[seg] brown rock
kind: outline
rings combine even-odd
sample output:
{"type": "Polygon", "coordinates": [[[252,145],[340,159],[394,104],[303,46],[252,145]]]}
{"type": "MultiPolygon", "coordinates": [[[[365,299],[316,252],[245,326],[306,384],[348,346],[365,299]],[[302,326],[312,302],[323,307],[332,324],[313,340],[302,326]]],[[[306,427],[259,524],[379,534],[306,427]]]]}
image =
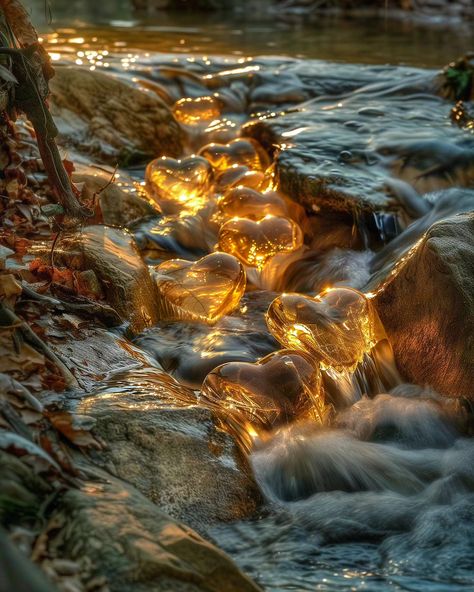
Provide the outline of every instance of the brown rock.
{"type": "Polygon", "coordinates": [[[132,222],[143,217],[158,213],[149,202],[129,190],[131,189],[124,190],[115,183],[109,183],[109,180],[103,174],[73,174],[73,180],[75,183],[82,184],[82,201],[87,203],[96,195],[99,202],[103,223],[112,226],[127,226],[132,222]]]}
{"type": "Polygon", "coordinates": [[[71,268],[82,271],[91,269],[99,279],[108,304],[126,321],[130,321],[130,327],[133,332],[139,332],[158,321],[159,317],[156,287],[150,276],[149,272],[138,251],[132,236],[126,231],[106,226],[97,225],[84,228],[81,232],[65,236],[59,243],[55,252],[59,260],[71,268]]]}
{"type": "Polygon", "coordinates": [[[412,255],[404,263],[375,299],[375,304],[393,347],[399,369],[409,381],[422,385],[429,385],[446,395],[474,400],[474,213],[452,217],[434,224],[428,231],[412,255]]]}
{"type": "Polygon", "coordinates": [[[51,93],[51,110],[60,131],[60,141],[63,145],[71,146],[88,153],[94,153],[101,157],[104,161],[126,165],[138,161],[145,161],[163,154],[170,156],[179,156],[182,151],[182,134],[168,107],[154,94],[141,91],[123,81],[100,72],[74,67],[59,67],[50,83],[51,93]]]}

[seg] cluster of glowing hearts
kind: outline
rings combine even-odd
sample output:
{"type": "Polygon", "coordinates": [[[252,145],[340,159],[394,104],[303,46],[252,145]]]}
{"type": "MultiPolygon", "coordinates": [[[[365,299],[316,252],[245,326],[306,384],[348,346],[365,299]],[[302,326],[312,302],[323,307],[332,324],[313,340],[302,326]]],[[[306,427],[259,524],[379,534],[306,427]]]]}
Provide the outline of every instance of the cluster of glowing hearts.
{"type": "Polygon", "coordinates": [[[270,306],[267,315],[267,324],[272,334],[283,346],[302,351],[310,355],[312,359],[319,360],[324,366],[333,368],[338,371],[345,369],[352,371],[363,358],[382,337],[383,330],[376,312],[370,302],[361,292],[348,288],[329,289],[314,298],[298,294],[283,294],[275,299],[270,306]]]}
{"type": "Polygon", "coordinates": [[[265,171],[268,167],[270,163],[268,155],[260,145],[254,139],[236,139],[227,144],[217,144],[213,143],[206,146],[200,150],[199,155],[204,157],[211,163],[214,168],[220,171],[224,171],[235,165],[240,166],[246,166],[250,169],[258,171],[265,171]]]}
{"type": "Polygon", "coordinates": [[[256,363],[230,362],[217,367],[207,375],[202,387],[202,401],[215,410],[216,414],[225,419],[250,425],[257,434],[282,424],[298,419],[312,418],[320,423],[324,423],[327,412],[321,388],[321,377],[318,365],[312,363],[305,355],[294,351],[284,350],[270,354],[256,363]]]}
{"type": "Polygon", "coordinates": [[[283,197],[275,192],[262,193],[251,188],[245,187],[237,187],[227,192],[219,201],[219,210],[227,217],[241,217],[255,220],[259,220],[268,215],[288,217],[288,207],[283,197]]]}
{"type": "Polygon", "coordinates": [[[238,305],[245,291],[246,283],[245,272],[240,262],[233,256],[225,253],[215,252],[195,262],[177,259],[167,261],[156,267],[154,276],[160,296],[161,320],[187,320],[198,321],[212,324],[216,322],[223,316],[232,312],[238,305]]]}
{"type": "Polygon", "coordinates": [[[195,98],[183,98],[176,102],[173,108],[173,113],[176,119],[181,123],[193,126],[208,122],[219,118],[221,114],[221,105],[218,98],[210,96],[195,98]]]}
{"type": "Polygon", "coordinates": [[[204,206],[207,200],[207,195],[213,180],[213,170],[207,159],[197,156],[192,156],[181,160],[166,157],[158,158],[149,163],[146,169],[145,178],[149,195],[159,204],[165,214],[178,213],[182,210],[195,211],[204,206]]]}
{"type": "Polygon", "coordinates": [[[261,269],[270,258],[277,254],[293,252],[303,246],[303,234],[299,226],[291,220],[285,217],[267,216],[258,222],[244,218],[234,218],[226,222],[221,228],[219,234],[219,246],[221,250],[234,255],[247,265],[261,269]]]}

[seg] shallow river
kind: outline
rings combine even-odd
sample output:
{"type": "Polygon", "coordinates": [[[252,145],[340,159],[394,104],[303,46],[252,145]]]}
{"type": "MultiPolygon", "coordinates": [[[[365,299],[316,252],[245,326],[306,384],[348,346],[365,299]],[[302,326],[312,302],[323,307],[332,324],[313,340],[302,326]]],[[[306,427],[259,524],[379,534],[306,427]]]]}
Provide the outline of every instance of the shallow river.
{"type": "MultiPolygon", "coordinates": [[[[383,148],[370,138],[360,151],[371,167],[370,175],[398,183],[395,197],[405,209],[405,217],[384,202],[385,196],[364,177],[363,166],[357,168],[353,184],[367,184],[368,199],[377,204],[377,214],[350,223],[358,237],[354,244],[322,249],[316,232],[311,248],[324,250],[324,257],[307,255],[304,262],[283,260],[265,272],[248,275],[257,289],[247,294],[239,311],[221,320],[214,328],[179,322],[149,330],[135,341],[182,383],[198,388],[207,372],[226,361],[253,361],[279,348],[263,321],[263,314],[272,298],[285,289],[311,293],[337,283],[363,290],[415,242],[432,221],[458,211],[473,209],[473,192],[455,188],[468,185],[463,176],[472,169],[472,137],[452,128],[448,118],[450,106],[428,92],[433,70],[467,49],[473,29],[420,26],[401,22],[324,20],[315,24],[240,20],[230,23],[214,16],[198,23],[187,14],[145,21],[134,20],[125,3],[112,12],[108,2],[102,2],[100,10],[84,2],[71,18],[62,2],[52,3],[57,28],[44,25],[42,2],[34,2],[35,18],[48,42],[53,59],[111,71],[134,83],[153,82],[173,101],[187,96],[198,97],[206,92],[194,79],[160,74],[160,67],[188,68],[200,76],[231,78],[227,114],[213,129],[200,128],[190,141],[189,151],[215,138],[231,139],[254,111],[286,113],[299,102],[312,101],[308,116],[290,113],[274,125],[295,143],[286,156],[292,163],[304,157],[306,165],[321,147],[314,143],[315,130],[339,156],[330,166],[339,166],[341,155],[354,147],[351,129],[359,129],[358,142],[366,133],[383,143],[383,148]],[[429,168],[447,154],[466,156],[466,167],[460,172],[450,171],[449,182],[428,176],[423,184],[397,172],[397,158],[408,149],[399,143],[411,136],[431,142],[429,154],[412,145],[414,168],[429,168]],[[363,120],[378,110],[390,114],[392,128],[363,120]],[[335,79],[345,95],[335,114],[334,104],[339,101],[335,79]],[[361,94],[354,92],[374,82],[380,85],[361,94]]],[[[472,590],[474,586],[474,444],[462,435],[460,411],[441,403],[436,394],[413,386],[399,385],[396,379],[370,393],[376,397],[361,399],[355,387],[338,412],[336,427],[315,430],[305,427],[283,428],[250,453],[250,463],[268,502],[257,520],[213,526],[206,533],[265,589],[273,592],[294,590],[435,591],[472,590]]],[[[153,264],[174,255],[194,260],[209,251],[216,238],[187,218],[176,222],[153,220],[134,229],[139,245],[153,264]]],[[[143,178],[143,167],[129,169],[137,179],[143,178]]],[[[337,235],[337,229],[329,224],[328,234],[337,235]]]]}

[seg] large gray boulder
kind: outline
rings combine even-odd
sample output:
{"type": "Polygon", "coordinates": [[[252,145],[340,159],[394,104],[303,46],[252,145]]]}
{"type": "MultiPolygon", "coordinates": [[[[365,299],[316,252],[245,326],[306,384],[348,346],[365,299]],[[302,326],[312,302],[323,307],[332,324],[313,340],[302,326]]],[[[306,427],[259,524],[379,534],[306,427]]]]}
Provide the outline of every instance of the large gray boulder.
{"type": "Polygon", "coordinates": [[[377,295],[374,302],[393,347],[398,366],[403,375],[411,382],[422,385],[430,385],[443,394],[455,397],[465,397],[474,401],[474,212],[452,217],[433,224],[411,255],[407,257],[377,295]]]}
{"type": "Polygon", "coordinates": [[[140,161],[146,161],[163,154],[170,156],[179,156],[182,151],[182,133],[170,110],[157,95],[139,90],[119,79],[104,73],[76,67],[57,67],[55,77],[50,81],[51,97],[51,111],[60,132],[59,142],[62,146],[73,147],[80,151],[92,154],[113,165],[117,163],[125,165],[140,161]]]}

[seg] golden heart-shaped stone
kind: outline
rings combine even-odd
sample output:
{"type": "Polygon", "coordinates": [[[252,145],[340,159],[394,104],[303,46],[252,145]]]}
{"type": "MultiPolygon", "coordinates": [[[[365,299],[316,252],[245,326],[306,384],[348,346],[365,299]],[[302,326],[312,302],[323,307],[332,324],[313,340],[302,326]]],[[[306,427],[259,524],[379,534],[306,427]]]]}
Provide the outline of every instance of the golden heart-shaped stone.
{"type": "Polygon", "coordinates": [[[199,155],[207,159],[216,170],[223,171],[235,165],[243,165],[258,171],[263,171],[267,169],[270,163],[269,157],[261,145],[256,141],[250,138],[243,139],[238,138],[226,144],[222,144],[212,143],[205,146],[199,151],[199,155]]]}
{"type": "Polygon", "coordinates": [[[313,419],[323,424],[328,413],[321,388],[321,376],[318,365],[312,363],[306,355],[290,350],[283,350],[271,354],[255,363],[231,362],[219,366],[209,373],[203,383],[201,401],[213,409],[221,418],[244,426],[248,424],[258,433],[297,419],[313,419]]]}
{"type": "Polygon", "coordinates": [[[279,253],[288,253],[296,250],[303,245],[303,234],[299,226],[287,217],[267,216],[261,220],[255,221],[244,218],[234,218],[225,223],[221,228],[219,234],[219,246],[221,250],[234,255],[247,265],[261,269],[270,258],[279,253]]]}
{"type": "Polygon", "coordinates": [[[277,193],[272,191],[264,193],[260,192],[248,187],[236,187],[227,192],[218,202],[219,209],[227,218],[240,217],[255,220],[259,220],[268,215],[279,216],[285,217],[289,215],[289,208],[283,197],[277,193]]]}
{"type": "Polygon", "coordinates": [[[293,293],[280,295],[270,305],[267,315],[267,324],[271,333],[283,346],[305,352],[316,360],[320,360],[323,365],[338,370],[346,369],[353,370],[363,358],[382,337],[381,325],[376,312],[370,302],[362,293],[350,288],[338,288],[328,290],[315,297],[293,293]]]}
{"type": "Polygon", "coordinates": [[[201,123],[207,123],[220,117],[221,113],[221,102],[215,97],[209,96],[194,98],[184,98],[177,101],[173,108],[173,114],[178,121],[187,125],[195,126],[201,123]]]}
{"type": "Polygon", "coordinates": [[[198,156],[191,156],[181,160],[165,157],[158,158],[149,163],[146,169],[145,177],[147,191],[151,198],[159,204],[163,212],[167,214],[179,213],[184,210],[191,212],[195,212],[206,205],[210,188],[213,180],[213,172],[212,167],[206,159],[198,156]]]}
{"type": "Polygon", "coordinates": [[[246,283],[245,272],[240,262],[234,257],[226,253],[217,252],[206,256],[195,262],[178,259],[166,261],[155,268],[154,276],[160,296],[160,311],[162,320],[193,320],[212,324],[216,322],[223,316],[233,311],[238,305],[245,291],[246,283]]]}
{"type": "Polygon", "coordinates": [[[218,191],[225,192],[236,187],[247,187],[255,189],[260,189],[265,183],[266,179],[265,174],[261,171],[253,170],[246,166],[233,165],[218,175],[216,181],[216,187],[218,191]]]}

